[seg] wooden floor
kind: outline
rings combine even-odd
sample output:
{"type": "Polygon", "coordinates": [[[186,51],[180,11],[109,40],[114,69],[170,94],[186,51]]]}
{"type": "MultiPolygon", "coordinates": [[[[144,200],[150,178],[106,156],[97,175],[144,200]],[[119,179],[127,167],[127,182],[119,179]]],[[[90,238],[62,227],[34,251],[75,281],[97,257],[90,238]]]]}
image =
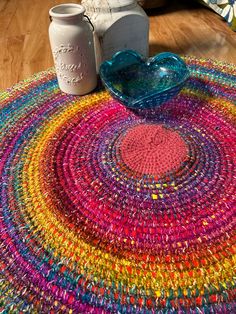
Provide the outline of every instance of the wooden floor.
{"type": "MultiPolygon", "coordinates": [[[[150,20],[150,55],[164,51],[170,51],[181,54],[186,54],[200,57],[213,58],[236,64],[236,35],[218,15],[203,6],[188,0],[184,1],[169,0],[169,4],[164,8],[159,9],[149,12],[150,20]]],[[[53,65],[51,53],[48,38],[48,29],[49,23],[48,12],[49,8],[57,4],[65,2],[64,0],[0,0],[0,89],[4,89],[38,71],[44,70],[53,65]]],[[[79,2],[71,0],[69,2],[79,2]]]]}

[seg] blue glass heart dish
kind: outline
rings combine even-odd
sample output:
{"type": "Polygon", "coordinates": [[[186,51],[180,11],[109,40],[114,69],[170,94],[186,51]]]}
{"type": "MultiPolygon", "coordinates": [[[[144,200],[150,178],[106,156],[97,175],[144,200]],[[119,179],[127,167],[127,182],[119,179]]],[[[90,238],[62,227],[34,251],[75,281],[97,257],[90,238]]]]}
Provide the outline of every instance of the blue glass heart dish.
{"type": "Polygon", "coordinates": [[[147,60],[135,51],[129,50],[125,50],[115,54],[111,60],[103,62],[100,67],[100,76],[105,86],[114,98],[125,105],[127,107],[133,109],[148,109],[157,107],[174,97],[180,92],[189,76],[189,71],[185,63],[178,55],[167,52],[161,53],[147,60]]]}

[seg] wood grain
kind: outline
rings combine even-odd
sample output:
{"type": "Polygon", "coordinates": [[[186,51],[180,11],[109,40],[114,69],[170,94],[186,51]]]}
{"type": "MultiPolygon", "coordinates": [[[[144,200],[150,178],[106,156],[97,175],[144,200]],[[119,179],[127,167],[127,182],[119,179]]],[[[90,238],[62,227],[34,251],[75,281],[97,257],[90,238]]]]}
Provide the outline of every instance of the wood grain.
{"type": "MultiPolygon", "coordinates": [[[[163,51],[171,51],[176,53],[217,59],[236,64],[236,35],[218,15],[203,6],[196,4],[189,4],[189,1],[170,1],[166,7],[150,11],[148,13],[150,17],[150,55],[163,51]]],[[[53,65],[48,36],[48,29],[49,23],[48,12],[50,7],[65,2],[65,0],[23,0],[19,1],[15,0],[1,0],[0,5],[0,89],[4,89],[36,72],[42,71],[53,65]]],[[[69,0],[78,4],[79,1],[69,0]]]]}

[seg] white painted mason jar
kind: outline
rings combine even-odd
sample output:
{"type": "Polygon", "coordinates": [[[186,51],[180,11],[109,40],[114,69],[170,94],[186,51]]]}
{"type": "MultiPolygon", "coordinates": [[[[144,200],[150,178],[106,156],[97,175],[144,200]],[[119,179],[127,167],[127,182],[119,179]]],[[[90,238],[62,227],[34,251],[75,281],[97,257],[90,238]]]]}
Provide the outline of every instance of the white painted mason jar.
{"type": "Polygon", "coordinates": [[[92,28],[88,21],[84,16],[85,8],[80,5],[71,3],[58,5],[50,9],[49,14],[51,18],[51,23],[49,27],[49,37],[59,86],[62,91],[69,94],[78,95],[83,95],[89,93],[96,87],[97,83],[96,65],[94,48],[93,33],[92,28]]]}
{"type": "Polygon", "coordinates": [[[94,26],[97,39],[95,42],[95,46],[97,62],[97,68],[101,62],[105,60],[110,59],[115,52],[126,49],[130,49],[135,50],[146,57],[149,55],[149,21],[148,17],[142,8],[138,5],[137,0],[82,0],[82,5],[86,8],[86,12],[94,26]]]}

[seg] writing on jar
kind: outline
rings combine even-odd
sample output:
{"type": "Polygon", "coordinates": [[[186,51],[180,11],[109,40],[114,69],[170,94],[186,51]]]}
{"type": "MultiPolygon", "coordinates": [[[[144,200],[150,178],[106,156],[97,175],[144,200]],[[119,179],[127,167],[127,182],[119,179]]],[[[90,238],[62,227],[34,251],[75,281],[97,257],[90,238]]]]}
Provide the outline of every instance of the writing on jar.
{"type": "MultiPolygon", "coordinates": [[[[55,64],[57,75],[64,81],[69,84],[77,84],[83,79],[82,64],[83,55],[80,51],[79,53],[80,47],[78,46],[74,46],[70,44],[66,45],[61,45],[57,47],[53,50],[53,53],[55,64]],[[76,53],[76,59],[78,59],[78,62],[74,63],[66,63],[68,54],[72,54],[76,53]]],[[[71,56],[70,59],[68,60],[71,60],[71,56]]]]}
{"type": "Polygon", "coordinates": [[[76,84],[80,82],[83,78],[83,73],[81,73],[77,76],[75,77],[71,77],[67,76],[62,73],[59,73],[58,76],[64,81],[69,84],[76,84]]]}
{"type": "Polygon", "coordinates": [[[81,67],[81,62],[77,64],[68,64],[61,62],[59,66],[60,66],[60,70],[66,70],[72,72],[80,69],[81,67]]]}
{"type": "Polygon", "coordinates": [[[78,46],[74,46],[69,43],[68,42],[68,46],[67,44],[66,46],[62,44],[58,47],[57,47],[52,51],[53,53],[54,58],[58,58],[60,54],[75,52],[80,50],[80,47],[78,46]]]}

